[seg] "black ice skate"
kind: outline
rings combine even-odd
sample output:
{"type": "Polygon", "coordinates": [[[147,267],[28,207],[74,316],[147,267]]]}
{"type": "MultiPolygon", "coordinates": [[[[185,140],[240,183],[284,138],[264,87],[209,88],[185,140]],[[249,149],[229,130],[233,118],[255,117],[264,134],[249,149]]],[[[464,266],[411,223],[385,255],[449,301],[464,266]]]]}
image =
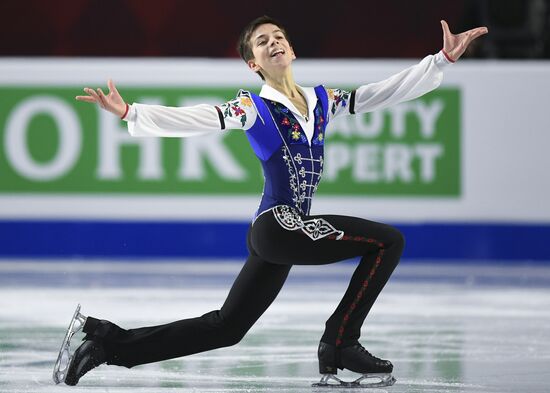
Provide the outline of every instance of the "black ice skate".
{"type": "Polygon", "coordinates": [[[84,341],[76,351],[72,355],[70,351],[70,345],[72,337],[83,328],[87,318],[80,313],[80,305],[78,305],[73,316],[66,334],[61,346],[57,360],[54,367],[53,375],[53,379],[56,384],[64,382],[69,385],[76,385],[81,377],[87,372],[100,364],[105,362],[105,355],[101,344],[94,341],[88,340],[84,341]]]}
{"type": "Polygon", "coordinates": [[[391,374],[393,370],[393,365],[388,361],[377,358],[372,355],[363,347],[359,344],[339,349],[335,346],[321,342],[318,349],[319,367],[319,371],[323,376],[320,382],[311,385],[315,387],[334,387],[367,388],[391,386],[397,381],[391,374]],[[362,374],[362,376],[353,381],[349,382],[344,381],[336,377],[338,368],[345,369],[362,374]]]}
{"type": "Polygon", "coordinates": [[[82,376],[92,369],[104,363],[105,361],[105,353],[101,343],[93,340],[85,340],[75,352],[68,366],[65,379],[65,384],[73,386],[77,384],[82,376]]]}

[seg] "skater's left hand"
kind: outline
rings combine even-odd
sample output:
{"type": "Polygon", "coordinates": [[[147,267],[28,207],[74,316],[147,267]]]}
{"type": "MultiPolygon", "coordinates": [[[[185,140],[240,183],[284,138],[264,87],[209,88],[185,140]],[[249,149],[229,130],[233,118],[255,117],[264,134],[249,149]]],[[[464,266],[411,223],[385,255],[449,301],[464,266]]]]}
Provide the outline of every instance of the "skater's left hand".
{"type": "Polygon", "coordinates": [[[443,49],[446,54],[450,57],[453,62],[459,59],[472,41],[480,36],[488,33],[488,27],[479,27],[456,35],[451,33],[448,25],[445,20],[441,20],[441,23],[443,31],[443,38],[444,44],[443,49]]]}

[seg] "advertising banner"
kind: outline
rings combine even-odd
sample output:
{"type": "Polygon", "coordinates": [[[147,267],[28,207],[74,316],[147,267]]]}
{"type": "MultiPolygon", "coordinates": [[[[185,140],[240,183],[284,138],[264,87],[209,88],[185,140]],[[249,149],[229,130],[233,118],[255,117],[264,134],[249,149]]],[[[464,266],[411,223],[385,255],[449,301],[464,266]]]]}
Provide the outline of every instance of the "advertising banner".
{"type": "MultiPolygon", "coordinates": [[[[53,193],[85,194],[89,193],[207,195],[259,195],[263,184],[260,166],[242,130],[222,131],[198,138],[134,138],[129,135],[125,123],[96,106],[74,101],[74,94],[80,88],[0,87],[0,127],[2,131],[0,165],[0,193],[31,193],[35,195],[53,193]]],[[[460,90],[455,88],[442,88],[414,101],[380,111],[337,119],[331,124],[327,135],[325,172],[320,194],[338,196],[460,196],[460,90]]],[[[237,87],[218,89],[202,87],[170,89],[125,88],[125,96],[130,102],[151,103],[172,106],[188,106],[200,103],[219,104],[234,97],[237,87]]]]}

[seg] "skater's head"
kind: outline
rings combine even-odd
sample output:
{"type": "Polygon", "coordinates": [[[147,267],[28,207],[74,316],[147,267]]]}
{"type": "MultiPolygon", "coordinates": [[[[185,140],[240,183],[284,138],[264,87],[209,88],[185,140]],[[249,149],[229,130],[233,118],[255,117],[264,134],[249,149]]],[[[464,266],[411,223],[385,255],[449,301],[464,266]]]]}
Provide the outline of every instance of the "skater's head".
{"type": "Polygon", "coordinates": [[[250,22],[241,33],[238,44],[238,51],[251,70],[255,72],[264,80],[271,75],[275,75],[288,70],[292,62],[296,57],[286,31],[280,23],[272,18],[264,15],[250,22]]]}

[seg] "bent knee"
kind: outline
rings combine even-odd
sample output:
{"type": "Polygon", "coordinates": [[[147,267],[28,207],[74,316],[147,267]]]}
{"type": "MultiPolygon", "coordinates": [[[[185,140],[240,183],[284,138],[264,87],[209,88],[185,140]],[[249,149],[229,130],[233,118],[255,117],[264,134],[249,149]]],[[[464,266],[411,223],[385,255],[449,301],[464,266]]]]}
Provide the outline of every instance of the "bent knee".
{"type": "Polygon", "coordinates": [[[387,230],[386,237],[387,239],[385,243],[386,248],[392,247],[398,249],[403,250],[405,245],[405,238],[402,232],[398,229],[392,226],[388,225],[387,230]]]}
{"type": "Polygon", "coordinates": [[[236,330],[228,330],[225,339],[225,346],[232,346],[237,344],[243,339],[247,332],[247,331],[239,329],[234,329],[236,330]]]}

